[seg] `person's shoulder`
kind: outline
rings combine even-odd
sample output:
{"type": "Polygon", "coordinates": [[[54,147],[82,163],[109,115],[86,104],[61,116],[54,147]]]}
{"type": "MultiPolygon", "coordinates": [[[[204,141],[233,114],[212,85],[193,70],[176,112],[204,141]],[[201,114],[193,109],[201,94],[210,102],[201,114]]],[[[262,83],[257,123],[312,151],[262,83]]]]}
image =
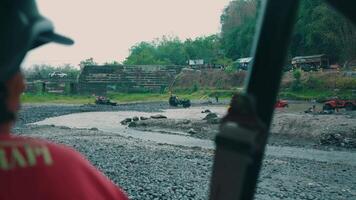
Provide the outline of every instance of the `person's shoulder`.
{"type": "Polygon", "coordinates": [[[47,140],[34,138],[24,137],[15,137],[11,139],[14,141],[32,146],[43,147],[48,149],[48,153],[53,161],[53,163],[51,167],[52,171],[56,171],[56,176],[65,173],[66,174],[61,179],[63,183],[70,185],[74,184],[78,191],[87,191],[86,195],[96,197],[93,199],[119,199],[126,200],[128,199],[126,194],[101,172],[95,167],[80,153],[73,148],[66,145],[60,144],[55,143],[47,140]],[[65,178],[64,177],[70,177],[70,180],[65,178]]]}
{"type": "Polygon", "coordinates": [[[56,143],[51,141],[40,139],[35,139],[35,143],[37,142],[44,145],[48,147],[54,158],[58,159],[56,160],[61,160],[60,162],[63,164],[67,164],[71,163],[72,164],[70,165],[75,164],[79,167],[80,165],[89,166],[91,167],[91,164],[87,160],[84,155],[83,155],[72,147],[67,145],[61,144],[56,143]]]}
{"type": "Polygon", "coordinates": [[[78,152],[73,148],[66,145],[60,144],[47,140],[39,138],[34,138],[25,136],[21,136],[11,135],[2,142],[6,142],[17,146],[23,146],[40,147],[48,149],[51,155],[57,160],[59,159],[64,165],[66,160],[68,160],[72,162],[75,161],[79,162],[83,162],[83,164],[87,164],[85,159],[83,155],[78,152]]]}

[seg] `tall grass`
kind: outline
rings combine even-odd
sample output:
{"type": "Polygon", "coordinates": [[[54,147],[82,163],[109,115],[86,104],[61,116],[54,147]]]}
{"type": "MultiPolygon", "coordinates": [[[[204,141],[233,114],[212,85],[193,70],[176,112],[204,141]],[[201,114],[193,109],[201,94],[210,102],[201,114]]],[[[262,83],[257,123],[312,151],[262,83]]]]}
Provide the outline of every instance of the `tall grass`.
{"type": "MultiPolygon", "coordinates": [[[[68,95],[58,94],[40,93],[36,94],[26,93],[21,96],[22,103],[52,103],[75,104],[83,104],[94,103],[95,99],[93,96],[87,95],[68,95]]],[[[108,93],[107,96],[109,98],[113,101],[120,103],[135,102],[160,101],[167,101],[169,97],[168,91],[167,93],[108,93]]],[[[240,89],[228,90],[204,89],[198,90],[194,92],[188,89],[181,89],[173,93],[181,98],[187,98],[193,100],[199,100],[213,98],[217,95],[220,99],[231,98],[234,93],[240,89]]]]}
{"type": "Polygon", "coordinates": [[[307,101],[311,100],[315,100],[319,102],[322,102],[327,100],[333,97],[338,96],[339,98],[346,99],[353,99],[352,92],[351,90],[340,90],[336,91],[332,90],[310,90],[312,89],[304,90],[306,89],[298,91],[284,90],[279,93],[279,98],[298,100],[307,100],[307,101]]]}
{"type": "Polygon", "coordinates": [[[92,103],[94,102],[94,98],[90,96],[86,95],[87,96],[81,95],[67,95],[51,94],[47,93],[41,94],[43,93],[33,94],[26,93],[21,96],[21,101],[24,103],[54,103],[73,104],[83,104],[92,103]]]}

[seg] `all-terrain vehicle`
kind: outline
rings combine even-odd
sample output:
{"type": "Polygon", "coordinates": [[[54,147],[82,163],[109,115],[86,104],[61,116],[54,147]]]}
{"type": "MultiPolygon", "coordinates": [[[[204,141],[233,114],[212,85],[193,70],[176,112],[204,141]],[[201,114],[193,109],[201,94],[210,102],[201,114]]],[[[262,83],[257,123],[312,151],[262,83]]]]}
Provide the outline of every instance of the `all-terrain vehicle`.
{"type": "Polygon", "coordinates": [[[323,110],[327,110],[325,111],[339,109],[344,108],[349,111],[354,110],[356,109],[356,100],[346,100],[336,99],[333,99],[326,101],[323,106],[323,110]]]}
{"type": "Polygon", "coordinates": [[[191,103],[189,99],[180,99],[176,96],[172,95],[171,97],[170,95],[169,101],[169,105],[172,106],[176,107],[180,105],[181,105],[185,108],[187,108],[191,106],[191,103]]]}
{"type": "Polygon", "coordinates": [[[107,105],[116,106],[117,104],[116,102],[112,102],[111,100],[106,97],[102,96],[96,96],[95,104],[100,105],[107,105]]]}
{"type": "Polygon", "coordinates": [[[281,108],[288,107],[288,101],[284,100],[277,100],[275,104],[275,108],[281,108]]]}

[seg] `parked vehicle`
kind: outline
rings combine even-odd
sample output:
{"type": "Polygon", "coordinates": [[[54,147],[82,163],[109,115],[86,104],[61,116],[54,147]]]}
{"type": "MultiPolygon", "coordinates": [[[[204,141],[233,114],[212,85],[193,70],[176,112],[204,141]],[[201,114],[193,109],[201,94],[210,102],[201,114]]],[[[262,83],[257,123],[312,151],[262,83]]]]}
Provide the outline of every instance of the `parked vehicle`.
{"type": "Polygon", "coordinates": [[[277,102],[275,104],[275,108],[281,108],[288,107],[288,101],[284,100],[277,100],[277,102]]]}
{"type": "Polygon", "coordinates": [[[347,110],[355,110],[356,108],[356,100],[346,100],[336,99],[333,99],[326,101],[323,106],[323,110],[328,111],[328,110],[332,110],[344,108],[347,110]]]}
{"type": "Polygon", "coordinates": [[[56,71],[57,72],[53,72],[49,73],[49,77],[52,78],[66,78],[68,75],[64,73],[56,71]]]}
{"type": "Polygon", "coordinates": [[[329,60],[327,56],[323,54],[319,54],[321,55],[302,56],[299,56],[292,58],[291,63],[294,69],[301,69],[304,71],[316,71],[320,69],[321,68],[325,68],[323,69],[329,68],[329,60]]]}

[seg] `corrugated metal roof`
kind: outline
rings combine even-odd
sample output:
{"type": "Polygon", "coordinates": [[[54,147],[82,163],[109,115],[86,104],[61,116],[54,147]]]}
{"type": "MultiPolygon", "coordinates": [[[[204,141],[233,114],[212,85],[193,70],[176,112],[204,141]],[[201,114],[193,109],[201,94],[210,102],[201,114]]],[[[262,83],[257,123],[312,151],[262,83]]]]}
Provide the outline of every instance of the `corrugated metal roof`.
{"type": "Polygon", "coordinates": [[[240,63],[248,63],[252,61],[253,57],[248,57],[244,58],[240,58],[235,61],[235,62],[240,63]]]}
{"type": "Polygon", "coordinates": [[[319,58],[327,56],[324,54],[318,54],[318,55],[304,56],[299,56],[292,58],[292,60],[305,59],[319,58]]]}

